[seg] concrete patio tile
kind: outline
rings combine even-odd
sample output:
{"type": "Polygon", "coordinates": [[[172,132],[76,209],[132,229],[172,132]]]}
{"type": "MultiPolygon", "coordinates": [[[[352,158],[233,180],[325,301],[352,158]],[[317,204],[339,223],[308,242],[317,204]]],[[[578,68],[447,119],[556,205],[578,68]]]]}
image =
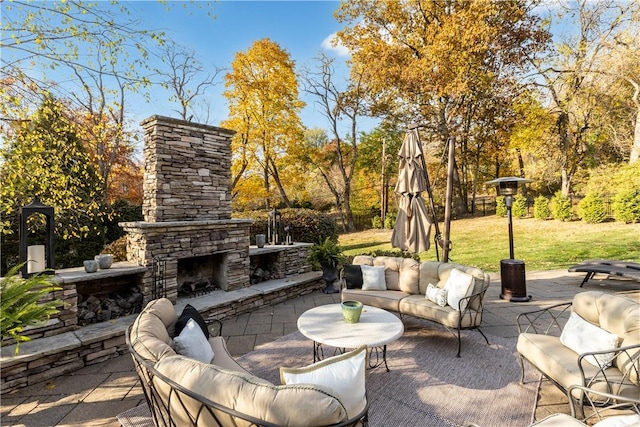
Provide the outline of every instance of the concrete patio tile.
{"type": "Polygon", "coordinates": [[[120,413],[136,406],[141,403],[141,399],[132,397],[127,399],[87,403],[78,405],[74,408],[59,422],[58,426],[71,427],[87,426],[114,427],[122,427],[115,416],[120,413]]]}
{"type": "Polygon", "coordinates": [[[8,416],[3,418],[2,426],[8,426],[46,427],[56,425],[60,425],[60,421],[77,405],[77,402],[70,401],[63,396],[50,396],[43,399],[39,399],[35,400],[28,405],[24,405],[9,413],[8,416]]]}
{"type": "Polygon", "coordinates": [[[255,344],[256,340],[256,335],[246,335],[244,336],[234,336],[230,337],[227,341],[227,346],[229,351],[231,355],[237,357],[245,354],[252,350],[255,344]]]}
{"type": "Polygon", "coordinates": [[[255,342],[255,346],[259,346],[274,341],[282,336],[281,334],[273,333],[268,333],[264,334],[258,335],[257,334],[255,342]]]}
{"type": "Polygon", "coordinates": [[[245,330],[245,334],[257,334],[257,335],[269,333],[271,329],[271,322],[263,321],[261,322],[252,322],[248,324],[245,330]]]}

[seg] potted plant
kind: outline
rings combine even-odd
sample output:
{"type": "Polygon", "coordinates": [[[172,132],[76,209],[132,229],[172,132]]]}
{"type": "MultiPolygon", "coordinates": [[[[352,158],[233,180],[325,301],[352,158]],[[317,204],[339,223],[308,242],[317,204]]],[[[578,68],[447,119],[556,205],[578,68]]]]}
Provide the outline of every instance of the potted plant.
{"type": "Polygon", "coordinates": [[[333,285],[338,279],[337,269],[345,260],[342,249],[335,240],[328,237],[321,243],[316,243],[311,247],[308,259],[316,266],[319,265],[322,270],[323,274],[322,278],[325,282],[325,287],[323,290],[324,293],[336,293],[340,291],[333,285]]]}
{"type": "Polygon", "coordinates": [[[23,335],[23,329],[27,326],[35,325],[49,320],[50,316],[58,312],[57,308],[65,304],[59,300],[42,301],[50,292],[62,290],[53,279],[53,276],[49,275],[44,272],[33,275],[27,278],[22,278],[17,275],[22,265],[18,265],[10,270],[7,275],[0,282],[0,302],[1,306],[0,319],[0,334],[2,338],[12,338],[16,344],[16,355],[19,351],[19,343],[31,340],[28,336],[23,335]]]}

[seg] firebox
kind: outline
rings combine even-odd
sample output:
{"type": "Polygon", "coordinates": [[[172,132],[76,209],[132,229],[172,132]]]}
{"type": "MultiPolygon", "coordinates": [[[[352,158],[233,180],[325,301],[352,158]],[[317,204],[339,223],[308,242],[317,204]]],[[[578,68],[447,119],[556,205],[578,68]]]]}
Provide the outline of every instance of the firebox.
{"type": "Polygon", "coordinates": [[[207,292],[217,288],[220,289],[227,289],[228,282],[227,273],[227,253],[215,253],[209,255],[178,259],[177,276],[178,295],[191,295],[195,293],[207,292]]]}

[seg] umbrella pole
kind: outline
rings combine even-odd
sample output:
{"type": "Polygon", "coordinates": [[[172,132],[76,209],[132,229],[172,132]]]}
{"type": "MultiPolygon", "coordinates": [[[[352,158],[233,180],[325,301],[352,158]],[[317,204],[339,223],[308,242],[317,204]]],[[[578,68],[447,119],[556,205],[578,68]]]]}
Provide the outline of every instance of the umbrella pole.
{"type": "Polygon", "coordinates": [[[435,236],[434,236],[436,256],[438,262],[440,259],[438,246],[442,244],[441,235],[437,218],[433,196],[423,151],[422,149],[422,145],[417,128],[419,127],[417,125],[411,129],[416,133],[416,135],[420,152],[420,156],[422,164],[422,168],[424,172],[424,176],[426,184],[427,191],[429,198],[432,217],[432,222],[435,228],[435,236]]]}
{"type": "Polygon", "coordinates": [[[450,240],[450,233],[451,213],[453,190],[453,172],[455,148],[455,141],[453,138],[449,138],[448,142],[449,146],[448,156],[447,179],[446,198],[445,215],[444,224],[445,228],[444,232],[443,251],[443,262],[448,262],[451,243],[450,240]]]}

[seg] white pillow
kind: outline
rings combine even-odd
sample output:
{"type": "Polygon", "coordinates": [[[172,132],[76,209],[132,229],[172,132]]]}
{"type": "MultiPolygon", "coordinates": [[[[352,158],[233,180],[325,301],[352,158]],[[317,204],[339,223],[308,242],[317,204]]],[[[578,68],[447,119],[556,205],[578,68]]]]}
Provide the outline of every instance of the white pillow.
{"type": "Polygon", "coordinates": [[[361,265],[362,274],[363,280],[362,290],[386,290],[386,284],[384,272],[384,266],[373,266],[361,265]]]}
{"type": "MultiPolygon", "coordinates": [[[[571,312],[570,316],[561,333],[560,340],[562,344],[579,354],[595,351],[606,350],[615,350],[619,345],[619,337],[585,320],[575,312],[571,312]]],[[[593,356],[587,356],[584,360],[597,367],[609,367],[614,357],[614,353],[606,353],[593,356]]]]}
{"type": "Polygon", "coordinates": [[[310,384],[326,386],[332,389],[337,397],[344,406],[350,419],[363,411],[366,405],[365,372],[365,365],[367,350],[365,346],[341,355],[334,356],[302,368],[280,368],[280,378],[282,384],[310,384]]]}
{"type": "Polygon", "coordinates": [[[454,268],[451,271],[443,288],[447,291],[447,303],[456,310],[464,310],[466,307],[467,301],[464,302],[460,308],[459,303],[461,299],[468,296],[472,293],[474,286],[474,277],[459,270],[454,268]]]}
{"type": "Polygon", "coordinates": [[[447,304],[447,294],[448,294],[447,290],[438,288],[438,287],[430,283],[429,282],[426,292],[426,298],[444,308],[447,304]]]}
{"type": "Polygon", "coordinates": [[[633,414],[631,415],[611,416],[593,425],[593,427],[637,427],[640,423],[640,414],[633,414]]]}
{"type": "Polygon", "coordinates": [[[178,336],[174,338],[175,348],[176,353],[191,358],[195,359],[204,363],[211,363],[214,356],[214,353],[209,342],[199,326],[191,317],[184,328],[178,336]]]}

